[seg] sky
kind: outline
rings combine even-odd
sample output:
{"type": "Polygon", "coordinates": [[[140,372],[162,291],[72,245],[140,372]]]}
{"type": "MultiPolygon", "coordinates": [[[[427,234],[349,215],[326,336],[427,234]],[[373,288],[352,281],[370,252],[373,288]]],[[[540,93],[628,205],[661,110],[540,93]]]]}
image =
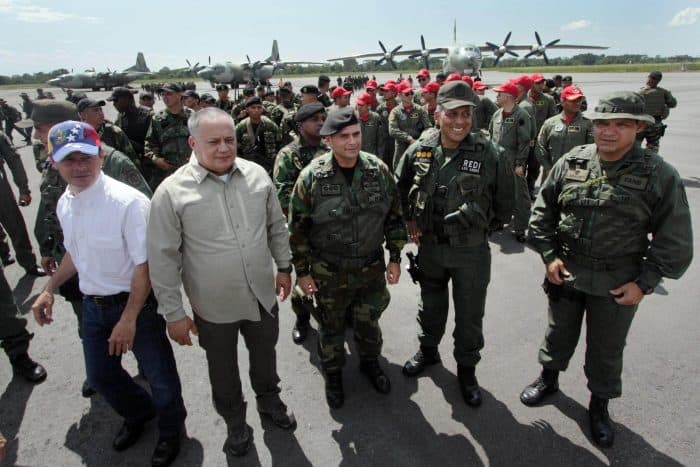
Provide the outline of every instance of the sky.
{"type": "MultiPolygon", "coordinates": [[[[136,2],[129,0],[102,2],[78,0],[0,0],[0,76],[67,68],[76,71],[94,67],[98,70],[123,69],[134,64],[137,52],[142,51],[151,70],[185,67],[186,61],[205,63],[210,55],[212,62],[244,62],[247,53],[254,60],[266,59],[270,54],[272,39],[278,39],[282,61],[324,61],[331,57],[379,51],[378,38],[390,49],[402,43],[404,49],[420,49],[420,34],[425,35],[427,48],[451,46],[453,21],[457,21],[457,41],[481,45],[486,41],[501,43],[508,31],[513,31],[510,44],[527,45],[535,42],[534,31],[538,31],[544,43],[559,38],[565,43],[609,46],[605,54],[688,55],[700,57],[700,0],[671,1],[648,3],[637,0],[567,2],[568,6],[553,8],[558,2],[531,0],[525,9],[521,0],[468,2],[463,0],[403,0],[399,2],[357,2],[363,8],[349,8],[352,2],[325,1],[245,2],[206,0],[196,8],[172,8],[185,2],[153,0],[136,2]]],[[[547,51],[550,57],[575,55],[578,51],[547,51]]]]}

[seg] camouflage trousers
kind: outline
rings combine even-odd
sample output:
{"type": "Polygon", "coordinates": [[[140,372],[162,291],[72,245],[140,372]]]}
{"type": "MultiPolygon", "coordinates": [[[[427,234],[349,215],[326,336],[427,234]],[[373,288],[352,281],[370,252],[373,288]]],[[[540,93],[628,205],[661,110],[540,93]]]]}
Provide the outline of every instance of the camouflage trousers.
{"type": "Polygon", "coordinates": [[[658,153],[660,144],[661,137],[664,136],[666,127],[661,120],[657,119],[656,124],[648,124],[642,132],[637,135],[637,140],[640,144],[646,138],[646,148],[655,152],[658,153]]]}
{"type": "Polygon", "coordinates": [[[360,359],[376,359],[380,354],[382,346],[382,336],[378,321],[382,313],[387,307],[390,301],[390,296],[386,286],[384,261],[381,259],[370,265],[353,271],[342,270],[322,261],[312,263],[312,276],[318,288],[315,295],[317,306],[314,312],[314,317],[319,324],[319,354],[323,371],[328,372],[336,372],[341,370],[345,362],[344,337],[346,325],[346,311],[351,310],[353,318],[353,333],[360,359]]]}

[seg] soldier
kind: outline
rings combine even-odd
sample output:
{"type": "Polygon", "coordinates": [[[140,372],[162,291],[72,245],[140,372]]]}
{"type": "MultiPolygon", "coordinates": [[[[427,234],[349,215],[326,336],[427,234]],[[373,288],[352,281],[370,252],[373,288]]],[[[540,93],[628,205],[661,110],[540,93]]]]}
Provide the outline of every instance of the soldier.
{"type": "Polygon", "coordinates": [[[400,202],[394,180],[387,166],[375,156],[361,152],[361,132],[358,118],[351,107],[330,112],[321,132],[331,149],[329,153],[317,158],[302,171],[294,188],[290,205],[289,227],[293,261],[297,276],[297,284],[306,295],[315,295],[317,306],[316,320],[319,324],[319,354],[326,382],[326,400],[331,408],[340,408],[344,402],[342,375],[345,357],[344,338],[346,310],[352,309],[354,333],[361,361],[360,368],[378,392],[386,394],[391,390],[390,380],[383,372],[377,360],[381,352],[382,338],[378,320],[391,299],[385,283],[394,284],[399,281],[401,252],[406,240],[406,233],[401,215],[400,202]],[[390,263],[386,267],[382,247],[385,241],[390,263]]]}
{"type": "Polygon", "coordinates": [[[389,135],[394,138],[395,144],[394,153],[391,167],[396,167],[400,158],[409,145],[419,138],[423,131],[431,127],[431,123],[426,110],[422,107],[415,106],[413,102],[413,88],[405,85],[400,90],[401,105],[397,106],[390,112],[389,119],[389,135]]]}
{"type": "Polygon", "coordinates": [[[318,87],[311,85],[304,85],[300,90],[300,105],[310,104],[315,102],[319,102],[319,95],[320,93],[318,87]]]}
{"type": "Polygon", "coordinates": [[[335,110],[340,109],[344,107],[349,106],[350,102],[350,97],[353,92],[342,87],[336,87],[331,94],[334,104],[329,110],[335,110]]]}
{"type": "Polygon", "coordinates": [[[423,100],[423,89],[430,81],[430,74],[429,69],[423,68],[416,74],[416,78],[418,82],[418,89],[414,93],[414,103],[418,105],[424,105],[425,103],[423,100]]]}
{"type": "Polygon", "coordinates": [[[233,110],[234,105],[233,101],[229,100],[229,89],[228,85],[224,84],[218,84],[215,89],[216,89],[218,95],[218,99],[216,102],[216,107],[221,109],[229,113],[233,110]]]}
{"type": "Polygon", "coordinates": [[[161,95],[166,108],[156,113],[152,118],[145,142],[145,157],[153,162],[154,166],[149,183],[151,189],[155,190],[162,180],[188,161],[191,153],[188,143],[189,132],[187,128],[187,120],[193,112],[189,109],[183,107],[181,99],[182,87],[174,82],[161,87],[161,95]]]}
{"type": "Polygon", "coordinates": [[[144,178],[149,179],[154,170],[154,166],[151,160],[144,157],[144,150],[145,140],[151,121],[153,114],[151,108],[139,105],[137,108],[134,97],[134,93],[129,88],[118,87],[113,90],[111,95],[105,100],[113,102],[114,107],[119,113],[115,123],[117,127],[121,128],[128,138],[140,164],[135,164],[139,168],[144,178]]]}
{"type": "Polygon", "coordinates": [[[37,88],[36,91],[37,95],[36,100],[41,100],[49,98],[45,95],[43,89],[41,88],[37,88]]]}
{"type": "Polygon", "coordinates": [[[591,394],[589,409],[590,432],[594,442],[603,448],[613,446],[614,430],[608,412],[608,400],[621,396],[622,357],[627,334],[639,304],[644,296],[652,293],[662,277],[679,279],[689,265],[693,255],[693,238],[688,201],[679,172],[652,151],[642,149],[635,139],[647,123],[652,124],[656,121],[646,113],[643,96],[632,92],[616,92],[602,98],[590,116],[594,127],[594,144],[576,147],[555,164],[540,190],[530,222],[530,240],[546,264],[546,278],[543,286],[548,297],[548,327],[539,352],[539,361],[543,368],[540,377],[521,392],[520,400],[530,407],[558,390],[558,373],[566,369],[576,347],[585,313],[587,332],[584,369],[591,394]]]}
{"type": "Polygon", "coordinates": [[[270,117],[273,111],[276,106],[275,93],[273,90],[269,89],[270,90],[266,90],[262,98],[262,102],[264,109],[264,114],[269,117],[270,117]]]}
{"type": "Polygon", "coordinates": [[[368,80],[365,85],[365,90],[371,98],[370,105],[370,109],[376,112],[378,104],[377,98],[376,94],[377,94],[378,83],[374,80],[368,80]]]}
{"type": "Polygon", "coordinates": [[[200,97],[200,104],[201,108],[214,107],[216,106],[216,100],[213,96],[208,93],[203,93],[200,97]]]}
{"type": "Polygon", "coordinates": [[[188,108],[190,108],[194,113],[201,109],[200,102],[200,98],[199,94],[192,90],[188,90],[183,93],[183,105],[188,108]]]}
{"type": "Polygon", "coordinates": [[[78,102],[77,107],[82,121],[87,123],[97,130],[102,142],[116,149],[129,157],[138,168],[141,162],[132,146],[129,138],[123,130],[110,122],[106,121],[102,107],[107,103],[103,100],[96,100],[88,98],[84,98],[78,102]]]}
{"type": "Polygon", "coordinates": [[[31,116],[32,111],[33,103],[26,92],[22,92],[21,91],[20,96],[22,99],[22,109],[25,114],[25,118],[29,119],[31,116]]]}
{"type": "Polygon", "coordinates": [[[330,86],[330,78],[326,75],[320,75],[318,79],[318,85],[319,93],[318,98],[321,103],[326,107],[331,107],[332,103],[328,93],[330,86]]]}
{"type": "Polygon", "coordinates": [[[475,96],[478,100],[476,102],[476,106],[473,110],[473,129],[481,129],[488,130],[492,118],[497,109],[496,105],[492,100],[485,96],[485,90],[490,88],[480,81],[474,83],[473,88],[475,96]]]}
{"type": "Polygon", "coordinates": [[[536,157],[544,169],[543,180],[547,177],[553,166],[561,157],[576,146],[593,143],[593,126],[591,121],[583,116],[580,109],[584,96],[581,89],[577,86],[569,86],[561,92],[561,105],[563,109],[561,113],[550,118],[545,121],[539,133],[536,148],[536,157]]]}
{"type": "MultiPolygon", "coordinates": [[[[560,92],[565,88],[572,85],[573,83],[573,79],[571,75],[566,75],[568,76],[564,76],[561,80],[561,85],[559,89],[560,92]]],[[[584,98],[581,105],[581,111],[586,111],[587,109],[587,102],[585,98],[584,96],[584,98]]],[[[560,112],[562,110],[560,104],[558,104],[557,107],[557,112],[560,112]]],[[[555,102],[559,102],[556,99],[555,102]]]]}
{"type": "Polygon", "coordinates": [[[152,110],[154,106],[155,102],[154,95],[150,92],[142,92],[139,96],[139,105],[146,107],[152,110]]]}
{"type": "Polygon", "coordinates": [[[24,219],[18,206],[29,206],[32,200],[31,192],[29,188],[27,176],[19,154],[14,149],[6,135],[0,130],[0,223],[10,236],[18,262],[25,270],[27,274],[40,277],[47,275],[43,269],[37,266],[37,259],[34,253],[24,219]],[[14,181],[19,190],[19,200],[16,199],[5,170],[5,163],[10,170],[14,181]]]}
{"type": "MultiPolygon", "coordinates": [[[[331,150],[321,139],[320,132],[326,118],[325,106],[320,102],[302,106],[294,116],[296,133],[294,141],[283,147],[276,156],[273,178],[277,191],[277,195],[286,218],[289,213],[289,204],[294,185],[302,169],[308,165],[312,160],[331,150]]],[[[291,303],[292,309],[296,315],[296,320],[292,333],[293,342],[297,344],[304,342],[308,334],[310,326],[310,319],[314,306],[313,299],[300,292],[295,288],[292,293],[291,303]]]]}
{"type": "Polygon", "coordinates": [[[377,106],[376,111],[382,118],[386,129],[385,142],[385,151],[384,155],[378,155],[387,165],[391,166],[393,163],[393,158],[395,150],[395,141],[389,132],[389,115],[397,105],[396,97],[398,89],[395,83],[390,80],[379,88],[384,100],[377,106]]]}
{"type": "MultiPolygon", "coordinates": [[[[494,114],[489,127],[489,132],[493,141],[503,147],[505,151],[503,155],[511,166],[516,175],[515,182],[515,205],[513,213],[512,229],[517,241],[522,243],[526,241],[525,232],[529,218],[531,201],[526,179],[526,167],[532,132],[532,125],[530,116],[516,102],[519,91],[516,85],[511,82],[493,88],[498,93],[496,103],[500,107],[494,114]]],[[[494,224],[496,230],[503,226],[494,224]]]]}
{"type": "MultiPolygon", "coordinates": [[[[431,124],[434,128],[436,124],[435,113],[437,105],[437,94],[441,86],[436,82],[429,82],[424,85],[421,91],[424,104],[423,106],[426,111],[431,124]]],[[[419,81],[420,83],[420,76],[419,81]]]]}
{"type": "MultiPolygon", "coordinates": [[[[535,136],[539,135],[540,130],[547,119],[557,114],[556,105],[553,99],[542,92],[545,86],[545,79],[543,75],[539,73],[535,73],[530,76],[532,83],[530,91],[525,98],[532,106],[534,112],[535,136]]],[[[540,173],[540,165],[536,156],[535,146],[533,146],[530,151],[528,156],[527,175],[528,188],[532,198],[535,196],[535,185],[540,173]]]]}
{"type": "Polygon", "coordinates": [[[386,135],[387,131],[384,127],[384,121],[377,113],[370,110],[370,105],[372,98],[367,92],[362,92],[356,100],[356,107],[360,123],[362,135],[362,151],[379,157],[385,153],[386,135]]]}
{"type": "Polygon", "coordinates": [[[271,176],[276,156],[282,145],[282,134],[279,127],[270,119],[262,115],[263,107],[259,97],[251,97],[246,101],[245,109],[248,116],[237,124],[235,128],[239,157],[253,161],[265,168],[271,176]]]}
{"type": "Polygon", "coordinates": [[[238,123],[248,116],[246,111],[245,104],[249,98],[254,97],[255,91],[252,86],[246,86],[242,92],[242,96],[238,102],[234,106],[230,113],[234,119],[234,123],[238,123]]]}
{"type": "Polygon", "coordinates": [[[648,76],[645,87],[640,90],[640,94],[645,98],[646,112],[654,118],[655,122],[646,126],[645,130],[636,137],[640,143],[645,139],[647,148],[658,153],[660,139],[665,133],[666,125],[662,123],[669,115],[670,109],[676,107],[677,101],[668,90],[658,86],[663,74],[659,71],[652,71],[648,76]]]}
{"type": "Polygon", "coordinates": [[[493,218],[502,223],[509,218],[513,208],[514,186],[512,168],[508,160],[500,155],[504,150],[488,140],[486,133],[471,131],[472,112],[475,106],[472,89],[464,82],[456,81],[443,85],[438,94],[438,111],[439,129],[429,129],[403,155],[396,170],[397,181],[410,237],[418,246],[418,263],[421,292],[418,315],[420,350],[404,365],[403,372],[406,376],[416,376],[428,366],[440,362],[438,346],[444,333],[448,311],[448,281],[452,279],[456,325],[454,355],[457,361],[460,390],[466,403],[473,407],[480,406],[482,399],[475,371],[484,344],[482,326],[487,288],[490,276],[490,252],[488,244],[488,228],[493,218]]]}

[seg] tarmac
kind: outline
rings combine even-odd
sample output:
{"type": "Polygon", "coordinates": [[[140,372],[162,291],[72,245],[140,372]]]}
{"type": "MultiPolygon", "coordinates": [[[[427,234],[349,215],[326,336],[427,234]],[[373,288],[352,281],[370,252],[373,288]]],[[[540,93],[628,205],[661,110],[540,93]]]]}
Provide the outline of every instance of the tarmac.
{"type": "MultiPolygon", "coordinates": [[[[524,407],[518,399],[519,392],[538,375],[537,352],[546,327],[546,304],[541,285],[545,270],[538,255],[505,232],[491,236],[492,272],[484,322],[485,346],[477,372],[485,400],[478,410],[467,407],[459,394],[451,333],[454,325],[452,310],[440,349],[443,361],[415,379],[402,376],[401,365],[418,349],[416,316],[419,290],[404,271],[399,284],[390,287],[392,301],[380,321],[384,336],[382,363],[393,384],[390,395],[378,394],[360,373],[351,330],[346,333],[348,358],[344,373],[346,401],[342,409],[330,410],[325,400],[314,331],[302,346],[293,345],[290,333],[295,319],[288,301],[281,304],[278,364],[283,399],[295,413],[299,426],[293,431],[283,431],[258,416],[248,378],[243,376],[244,393],[248,401],[248,423],[253,427],[255,445],[244,458],[227,457],[222,450],[227,428],[213,408],[204,352],[196,343],[193,347],[174,346],[188,414],[187,436],[175,466],[335,466],[520,466],[659,466],[698,465],[700,414],[700,354],[697,347],[700,334],[700,268],[696,260],[680,281],[665,280],[641,305],[630,332],[625,357],[623,396],[609,403],[616,430],[615,446],[607,450],[596,447],[588,434],[588,392],[583,371],[583,345],[581,341],[568,371],[560,376],[560,391],[537,408],[524,407]]],[[[7,360],[0,356],[0,429],[8,440],[6,466],[148,466],[158,433],[152,422],[137,445],[119,454],[110,445],[122,421],[99,395],[86,400],[79,393],[86,374],[74,316],[68,304],[58,297],[52,325],[40,329],[31,316],[30,306],[47,280],[25,276],[17,264],[4,271],[34,335],[29,354],[48,369],[48,380],[36,386],[14,376],[7,360]]],[[[700,109],[700,73],[668,73],[660,84],[675,94],[680,105],[672,111],[660,152],[682,175],[692,212],[697,248],[700,216],[700,162],[697,156],[700,109]]],[[[645,74],[600,74],[575,74],[592,108],[601,95],[614,90],[637,89],[644,84],[645,74]]],[[[34,197],[31,206],[22,209],[32,240],[38,202],[40,175],[35,168],[30,146],[19,147],[34,197]]],[[[496,85],[512,76],[486,70],[484,81],[496,85]]],[[[19,90],[0,90],[0,96],[19,108],[19,90]]],[[[247,375],[247,351],[240,344],[241,375],[247,375]]],[[[130,353],[123,361],[131,373],[136,374],[136,361],[130,353]]],[[[314,78],[291,78],[296,90],[314,78]]],[[[104,109],[109,119],[117,115],[110,102],[104,109]]],[[[87,92],[90,97],[105,98],[109,92],[87,92]]],[[[66,97],[62,90],[47,88],[59,99],[66,97]]],[[[209,83],[197,82],[199,92],[210,89],[209,83]]],[[[381,82],[391,75],[377,74],[381,82]]]]}

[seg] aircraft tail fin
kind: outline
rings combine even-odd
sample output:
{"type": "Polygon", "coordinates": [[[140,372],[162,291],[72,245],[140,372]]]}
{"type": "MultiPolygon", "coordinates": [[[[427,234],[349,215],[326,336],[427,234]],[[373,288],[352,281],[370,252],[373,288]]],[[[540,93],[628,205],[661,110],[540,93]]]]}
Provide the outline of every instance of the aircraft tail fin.
{"type": "Polygon", "coordinates": [[[145,60],[144,55],[142,52],[138,52],[135,65],[132,66],[124,70],[127,71],[150,72],[150,70],[147,65],[145,60]]]}
{"type": "Polygon", "coordinates": [[[456,45],[457,39],[457,34],[456,23],[456,19],[454,19],[453,28],[453,40],[456,45]]]}
{"type": "Polygon", "coordinates": [[[280,61],[280,57],[279,52],[277,40],[273,40],[272,49],[270,57],[269,56],[268,61],[272,61],[275,62],[280,61]]]}

